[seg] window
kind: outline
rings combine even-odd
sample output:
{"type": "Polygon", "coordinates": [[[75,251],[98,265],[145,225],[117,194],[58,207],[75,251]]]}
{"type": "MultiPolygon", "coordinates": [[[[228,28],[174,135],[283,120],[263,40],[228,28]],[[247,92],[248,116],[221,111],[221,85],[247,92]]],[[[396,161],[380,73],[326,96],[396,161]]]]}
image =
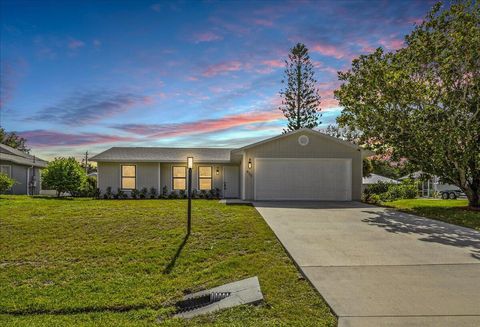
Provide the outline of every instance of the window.
{"type": "Polygon", "coordinates": [[[5,174],[9,177],[11,177],[11,166],[9,165],[0,165],[0,173],[4,173],[5,174]]]}
{"type": "Polygon", "coordinates": [[[121,188],[124,189],[135,189],[136,187],[136,166],[134,165],[122,165],[121,168],[121,188]]]}
{"type": "Polygon", "coordinates": [[[199,189],[202,190],[211,190],[212,188],[212,167],[210,166],[205,166],[203,167],[199,167],[199,189]]]}
{"type": "Polygon", "coordinates": [[[182,166],[174,166],[172,169],[172,186],[173,190],[185,190],[186,188],[186,167],[182,166]]]}

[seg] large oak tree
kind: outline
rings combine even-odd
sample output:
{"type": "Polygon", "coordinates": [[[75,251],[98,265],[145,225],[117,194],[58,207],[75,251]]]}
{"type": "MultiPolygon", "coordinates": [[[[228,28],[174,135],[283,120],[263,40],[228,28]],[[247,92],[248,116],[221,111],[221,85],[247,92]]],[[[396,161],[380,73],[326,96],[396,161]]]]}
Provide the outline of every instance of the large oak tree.
{"type": "Polygon", "coordinates": [[[338,120],[340,125],[361,130],[363,138],[380,152],[391,151],[396,158],[404,157],[423,172],[439,176],[443,182],[455,184],[466,193],[470,206],[479,207],[480,177],[480,3],[473,1],[460,1],[453,4],[447,10],[442,10],[441,4],[436,4],[423,22],[415,28],[413,32],[405,38],[405,47],[393,53],[386,53],[380,48],[370,55],[363,55],[353,61],[351,70],[338,74],[343,84],[334,94],[344,109],[338,120]]]}

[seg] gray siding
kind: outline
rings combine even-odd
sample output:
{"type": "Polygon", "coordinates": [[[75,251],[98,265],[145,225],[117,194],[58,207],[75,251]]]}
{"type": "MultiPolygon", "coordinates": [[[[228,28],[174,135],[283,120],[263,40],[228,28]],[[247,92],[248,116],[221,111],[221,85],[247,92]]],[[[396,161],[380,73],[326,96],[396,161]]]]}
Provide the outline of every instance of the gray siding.
{"type": "MultiPolygon", "coordinates": [[[[15,183],[11,190],[7,193],[18,195],[26,195],[28,191],[28,182],[27,178],[29,177],[28,169],[31,167],[27,166],[21,165],[15,163],[4,161],[0,161],[0,165],[9,165],[11,168],[11,178],[15,180],[15,183]]],[[[39,194],[41,187],[41,171],[39,168],[35,168],[35,173],[37,177],[36,189],[34,193],[37,195],[39,194]]],[[[30,169],[30,174],[32,172],[30,169]]]]}
{"type": "Polygon", "coordinates": [[[136,165],[136,188],[140,190],[144,187],[150,188],[153,187],[158,189],[159,185],[159,163],[143,163],[127,162],[123,163],[117,162],[114,163],[110,162],[98,162],[98,186],[101,192],[104,193],[107,187],[111,187],[113,192],[116,192],[121,186],[121,165],[132,165],[130,164],[136,165]]]}
{"type": "MultiPolygon", "coordinates": [[[[213,188],[217,188],[223,191],[223,167],[227,164],[203,163],[199,164],[194,164],[192,171],[192,189],[198,189],[198,166],[211,166],[213,175],[212,179],[213,188]],[[216,172],[218,168],[218,176],[216,172]]],[[[161,163],[161,190],[165,185],[170,193],[172,189],[172,166],[186,166],[186,164],[168,163],[161,163]]]]}
{"type": "MultiPolygon", "coordinates": [[[[136,188],[141,189],[146,186],[149,190],[152,186],[160,193],[164,185],[170,193],[172,189],[172,166],[186,166],[186,164],[172,163],[143,163],[127,162],[123,163],[117,162],[113,163],[109,162],[98,162],[98,186],[103,194],[109,185],[115,193],[121,184],[121,164],[132,164],[136,165],[137,180],[136,181],[136,188]]],[[[194,164],[192,171],[192,187],[198,190],[198,166],[211,166],[213,175],[212,180],[213,188],[223,189],[223,168],[224,164],[204,163],[199,164],[194,164]],[[215,174],[218,168],[219,174],[215,174]]]]}
{"type": "Polygon", "coordinates": [[[356,149],[321,136],[315,133],[306,132],[304,133],[298,133],[271,141],[246,150],[244,158],[245,169],[248,170],[246,166],[250,157],[253,164],[251,172],[244,174],[244,187],[243,198],[249,200],[253,199],[254,178],[255,158],[352,158],[352,200],[361,200],[362,170],[362,158],[361,151],[356,149]],[[305,146],[301,146],[298,142],[298,138],[305,133],[309,138],[309,143],[305,146]]]}

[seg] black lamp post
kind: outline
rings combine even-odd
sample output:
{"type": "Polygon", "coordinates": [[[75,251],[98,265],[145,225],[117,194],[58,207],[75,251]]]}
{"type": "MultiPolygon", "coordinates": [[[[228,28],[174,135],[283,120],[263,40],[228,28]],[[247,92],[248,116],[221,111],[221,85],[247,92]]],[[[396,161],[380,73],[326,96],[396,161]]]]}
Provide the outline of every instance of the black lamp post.
{"type": "Polygon", "coordinates": [[[192,185],[192,175],[193,161],[193,157],[187,157],[188,178],[188,187],[187,191],[188,199],[187,220],[187,235],[189,235],[191,230],[191,205],[192,185]]]}

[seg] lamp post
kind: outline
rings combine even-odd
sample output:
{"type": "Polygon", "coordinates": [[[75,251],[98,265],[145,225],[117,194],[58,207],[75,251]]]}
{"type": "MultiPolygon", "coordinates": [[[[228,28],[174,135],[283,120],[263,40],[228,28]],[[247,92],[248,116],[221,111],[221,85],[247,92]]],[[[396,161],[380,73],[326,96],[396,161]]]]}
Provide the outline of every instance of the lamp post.
{"type": "Polygon", "coordinates": [[[187,220],[187,235],[189,235],[191,230],[191,203],[192,183],[192,175],[193,161],[193,157],[187,157],[188,178],[188,187],[187,191],[188,199],[187,220]]]}

